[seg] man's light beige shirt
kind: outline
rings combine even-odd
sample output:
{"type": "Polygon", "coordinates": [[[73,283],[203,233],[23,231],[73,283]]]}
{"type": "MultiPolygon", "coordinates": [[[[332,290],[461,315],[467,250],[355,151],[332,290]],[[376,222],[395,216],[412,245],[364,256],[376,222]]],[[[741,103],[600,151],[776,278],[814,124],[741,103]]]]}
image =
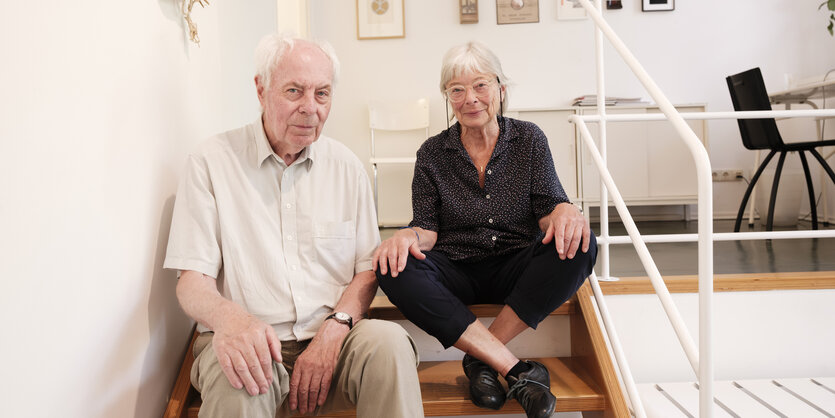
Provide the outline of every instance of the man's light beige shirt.
{"type": "Polygon", "coordinates": [[[366,171],[357,157],[341,143],[324,136],[305,149],[297,160],[288,167],[271,149],[260,119],[252,124],[211,138],[189,157],[176,199],[164,268],[196,271],[217,278],[220,293],[275,328],[280,340],[303,340],[313,337],[326,316],[330,313],[355,274],[370,270],[372,253],[380,242],[372,193],[366,171]]]}

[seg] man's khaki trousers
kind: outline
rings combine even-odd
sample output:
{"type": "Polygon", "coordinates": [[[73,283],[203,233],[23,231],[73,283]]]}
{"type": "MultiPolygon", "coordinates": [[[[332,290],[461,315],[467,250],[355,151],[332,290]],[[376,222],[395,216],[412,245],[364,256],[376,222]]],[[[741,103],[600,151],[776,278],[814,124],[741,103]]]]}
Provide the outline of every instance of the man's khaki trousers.
{"type": "MultiPolygon", "coordinates": [[[[417,349],[414,342],[400,325],[387,321],[366,319],[358,322],[345,339],[334,372],[333,379],[326,402],[315,411],[315,415],[356,407],[357,418],[423,417],[421,396],[416,367],[418,363],[417,349]]],[[[217,360],[212,344],[213,333],[208,332],[200,335],[194,343],[195,362],[191,372],[191,381],[200,393],[203,401],[199,414],[200,418],[256,418],[289,417],[291,412],[286,401],[293,364],[307,343],[282,342],[282,355],[285,364],[273,362],[273,374],[275,378],[267,393],[251,397],[244,389],[236,389],[231,386],[217,360]]]]}

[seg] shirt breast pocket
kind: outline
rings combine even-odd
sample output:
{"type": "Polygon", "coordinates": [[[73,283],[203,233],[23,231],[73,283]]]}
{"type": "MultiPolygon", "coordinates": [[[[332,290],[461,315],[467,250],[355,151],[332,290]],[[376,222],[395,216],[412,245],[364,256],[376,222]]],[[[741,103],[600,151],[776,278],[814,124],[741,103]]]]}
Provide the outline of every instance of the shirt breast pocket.
{"type": "Polygon", "coordinates": [[[317,265],[324,269],[331,280],[340,285],[347,285],[353,277],[356,252],[356,220],[343,221],[313,222],[313,242],[317,265]]]}

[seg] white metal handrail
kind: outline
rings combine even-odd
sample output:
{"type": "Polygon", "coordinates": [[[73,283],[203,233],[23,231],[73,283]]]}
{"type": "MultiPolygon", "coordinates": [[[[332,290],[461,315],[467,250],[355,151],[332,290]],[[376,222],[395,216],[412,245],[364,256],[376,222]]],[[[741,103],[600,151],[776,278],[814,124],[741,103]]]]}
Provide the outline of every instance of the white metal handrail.
{"type": "MultiPolygon", "coordinates": [[[[642,260],[660,299],[692,366],[696,369],[700,386],[700,417],[712,417],[713,391],[712,312],[713,271],[712,222],[712,185],[710,161],[707,152],[696,135],[638,61],[603,18],[601,14],[602,2],[598,0],[598,9],[587,0],[579,0],[596,25],[598,37],[603,33],[643,85],[684,141],[693,155],[697,171],[698,190],[699,238],[698,250],[699,276],[699,352],[695,351],[692,340],[653,262],[637,231],[622,198],[616,204],[620,215],[625,224],[632,223],[630,235],[637,250],[645,253],[642,260]]],[[[596,42],[598,86],[603,85],[602,42],[596,42]]],[[[606,168],[606,162],[601,160],[596,162],[601,173],[601,181],[611,187],[615,186],[606,168]]],[[[586,146],[593,146],[590,134],[582,119],[572,118],[581,128],[586,146]]],[[[642,402],[635,396],[631,401],[636,414],[640,411],[634,406],[642,402]]],[[[605,201],[605,193],[601,192],[601,208],[609,205],[605,201]]],[[[633,384],[631,376],[624,376],[625,385],[633,384]]],[[[608,244],[603,244],[604,258],[608,258],[608,244]]],[[[605,111],[605,106],[598,106],[598,112],[605,111]]],[[[608,238],[608,231],[603,231],[603,237],[608,238]]],[[[605,121],[606,113],[598,115],[605,121]]],[[[601,144],[605,145],[605,138],[601,136],[601,144]]],[[[612,198],[619,194],[613,189],[612,198]]],[[[595,161],[602,157],[595,155],[595,161]]],[[[609,222],[606,218],[601,224],[609,222]]],[[[605,303],[600,299],[598,305],[605,303]]]]}
{"type": "MultiPolygon", "coordinates": [[[[591,115],[584,116],[574,115],[568,119],[578,126],[582,138],[599,170],[602,182],[610,189],[614,203],[628,232],[628,236],[598,236],[598,245],[621,244],[633,244],[682,346],[700,381],[700,395],[710,383],[700,376],[699,355],[685,326],[672,300],[660,274],[647,248],[645,243],[700,242],[705,241],[702,234],[679,234],[645,235],[640,234],[611,175],[605,165],[601,152],[595,144],[586,124],[588,120],[595,122],[601,121],[601,116],[591,115]]],[[[621,347],[611,322],[596,276],[592,274],[590,281],[612,346],[616,361],[619,365],[636,416],[641,417],[645,415],[621,347]]],[[[772,239],[823,238],[835,238],[835,230],[818,230],[816,231],[778,231],[756,232],[713,233],[707,238],[711,243],[715,241],[732,241],[772,239]]],[[[818,110],[814,111],[788,111],[791,114],[785,115],[786,111],[724,112],[709,112],[687,113],[687,119],[750,119],[775,117],[777,113],[787,117],[802,117],[835,116],[835,110],[818,110]]],[[[615,117],[605,118],[611,120],[616,119],[621,122],[628,122],[650,120],[665,120],[662,115],[633,114],[620,114],[615,117]]],[[[700,406],[700,416],[710,416],[712,412],[712,397],[707,411],[700,406]]],[[[700,281],[702,255],[700,253],[700,281]]],[[[712,216],[708,221],[712,223],[712,216]]]]}
{"type": "MultiPolygon", "coordinates": [[[[778,111],[689,113],[682,117],[599,13],[602,8],[601,0],[597,0],[597,9],[587,0],[578,0],[596,24],[595,45],[597,61],[598,115],[574,116],[569,119],[578,126],[583,141],[590,151],[601,177],[600,230],[599,244],[603,277],[607,279],[609,272],[609,244],[632,243],[635,248],[683,348],[699,380],[699,417],[712,417],[713,411],[712,293],[713,289],[713,241],[718,240],[775,239],[835,236],[835,231],[797,231],[753,233],[713,234],[712,184],[710,163],[708,153],[684,119],[729,119],[783,117],[835,116],[835,111],[778,111]],[[606,121],[641,121],[666,119],[670,121],[693,155],[697,170],[698,192],[698,234],[681,234],[662,236],[641,236],[607,168],[606,161],[606,121]],[[695,347],[691,337],[677,310],[646,246],[646,242],[681,242],[698,240],[699,310],[699,352],[695,347]],[[606,116],[602,34],[606,36],[658,105],[663,114],[621,115],[606,116]],[[608,215],[607,188],[610,188],[614,203],[628,232],[628,237],[608,237],[608,215]],[[601,151],[597,148],[585,122],[599,123],[601,151]]],[[[636,416],[644,417],[645,413],[627,363],[608,313],[596,275],[592,273],[590,280],[601,316],[636,416]]]]}
{"type": "MultiPolygon", "coordinates": [[[[832,116],[835,115],[835,110],[829,109],[822,109],[820,110],[773,110],[751,111],[707,112],[691,112],[680,114],[681,118],[687,120],[742,119],[783,118],[800,118],[807,117],[811,118],[832,116]]],[[[667,119],[665,114],[649,113],[642,113],[640,114],[620,114],[606,115],[606,121],[615,122],[661,121],[667,119]]],[[[601,122],[602,118],[598,115],[591,114],[587,115],[578,116],[586,122],[590,122],[594,123],[601,122]]]]}
{"type": "MultiPolygon", "coordinates": [[[[633,220],[619,191],[603,161],[602,157],[585,123],[579,118],[571,115],[570,120],[578,126],[584,143],[589,149],[591,156],[598,168],[602,182],[609,188],[616,208],[625,226],[633,244],[668,317],[690,363],[697,375],[699,374],[699,355],[692,338],[687,330],[686,326],[674,304],[667,288],[633,220]]],[[[635,384],[621,349],[612,324],[606,322],[608,315],[606,305],[599,287],[596,276],[592,275],[590,279],[601,314],[615,354],[635,415],[640,418],[646,416],[635,384]]],[[[599,242],[606,242],[609,237],[603,236],[599,242]]],[[[699,379],[701,385],[703,380],[699,379]]]]}

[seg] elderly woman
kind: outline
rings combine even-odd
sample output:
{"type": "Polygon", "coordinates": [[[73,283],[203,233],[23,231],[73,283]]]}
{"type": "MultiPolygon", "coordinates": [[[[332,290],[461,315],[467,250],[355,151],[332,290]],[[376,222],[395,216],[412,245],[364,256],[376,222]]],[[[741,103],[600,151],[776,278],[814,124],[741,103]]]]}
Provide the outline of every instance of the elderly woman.
{"type": "Polygon", "coordinates": [[[373,260],[380,286],[405,317],[439,340],[446,349],[452,345],[464,351],[463,369],[470,381],[471,400],[479,407],[500,409],[506,398],[517,398],[529,417],[547,417],[553,412],[556,400],[550,390],[548,369],[534,361],[519,361],[505,345],[528,327],[535,328],[543,319],[573,295],[591,272],[596,258],[596,241],[583,214],[569,201],[557,177],[545,134],[532,123],[504,117],[500,113],[507,96],[507,79],[496,56],[483,45],[473,42],[450,49],[443,59],[440,89],[451,106],[458,123],[428,140],[418,150],[412,189],[413,219],[408,227],[397,232],[376,250],[373,260]],[[481,303],[505,305],[488,329],[466,306],[481,303]],[[497,377],[500,373],[508,383],[507,395],[497,377]]]}

